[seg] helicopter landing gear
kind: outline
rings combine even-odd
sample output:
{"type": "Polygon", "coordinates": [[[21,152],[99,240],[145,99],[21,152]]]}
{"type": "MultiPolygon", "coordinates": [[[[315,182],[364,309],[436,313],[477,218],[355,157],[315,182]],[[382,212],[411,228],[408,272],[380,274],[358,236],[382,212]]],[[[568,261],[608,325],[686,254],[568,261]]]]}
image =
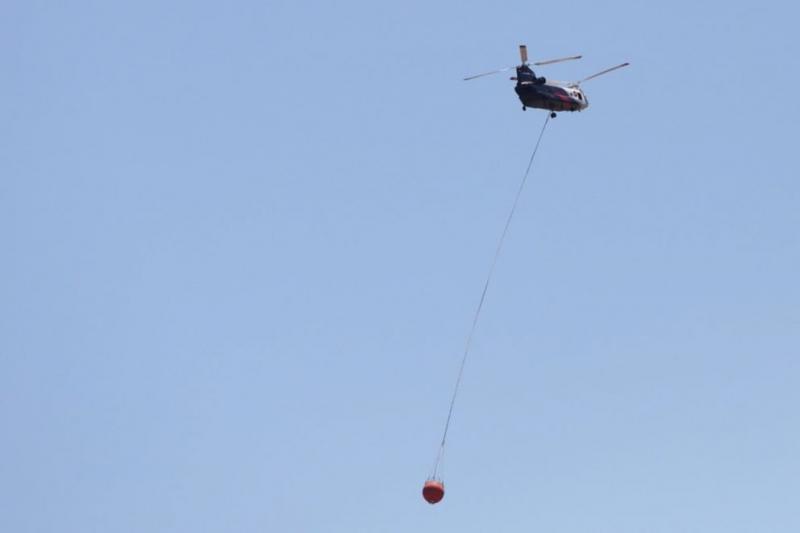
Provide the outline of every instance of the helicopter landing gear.
{"type": "Polygon", "coordinates": [[[523,112],[524,110],[525,112],[527,108],[524,104],[522,107],[523,112]]]}
{"type": "Polygon", "coordinates": [[[556,118],[557,114],[555,112],[551,112],[550,114],[550,118],[552,119],[556,118]]]}

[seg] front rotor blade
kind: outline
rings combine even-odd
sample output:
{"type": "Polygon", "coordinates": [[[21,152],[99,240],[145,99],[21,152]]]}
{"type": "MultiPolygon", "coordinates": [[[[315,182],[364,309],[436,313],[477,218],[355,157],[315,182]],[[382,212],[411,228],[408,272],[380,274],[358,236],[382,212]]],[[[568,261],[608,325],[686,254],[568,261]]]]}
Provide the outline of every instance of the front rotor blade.
{"type": "Polygon", "coordinates": [[[519,48],[520,53],[521,61],[522,64],[526,64],[528,60],[527,49],[526,45],[520,45],[519,48]]]}
{"type": "Polygon", "coordinates": [[[536,66],[548,65],[565,61],[581,59],[583,55],[577,55],[573,56],[555,59],[536,62],[533,64],[536,66]]]}
{"type": "Polygon", "coordinates": [[[597,73],[590,76],[576,83],[576,85],[587,81],[595,78],[602,75],[627,66],[631,63],[625,62],[625,63],[615,66],[597,73]]]}
{"type": "Polygon", "coordinates": [[[495,74],[507,71],[516,68],[514,67],[504,67],[506,68],[499,69],[492,71],[479,74],[463,78],[464,81],[466,81],[474,79],[481,77],[495,74]]]}

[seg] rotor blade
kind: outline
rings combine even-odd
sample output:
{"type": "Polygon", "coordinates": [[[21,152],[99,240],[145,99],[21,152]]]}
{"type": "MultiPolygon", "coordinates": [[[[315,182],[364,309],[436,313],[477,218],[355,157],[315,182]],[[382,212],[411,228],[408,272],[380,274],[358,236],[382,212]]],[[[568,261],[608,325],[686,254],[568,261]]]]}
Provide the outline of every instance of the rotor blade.
{"type": "Polygon", "coordinates": [[[507,71],[516,68],[514,67],[507,67],[503,68],[492,71],[479,74],[470,76],[463,78],[464,81],[466,81],[474,79],[481,77],[495,74],[507,71]]]}
{"type": "Polygon", "coordinates": [[[581,59],[583,55],[576,55],[578,56],[573,56],[555,59],[543,61],[535,62],[534,65],[537,66],[547,65],[561,62],[570,60],[574,60],[581,59]]]}
{"type": "Polygon", "coordinates": [[[574,84],[577,85],[602,75],[618,69],[627,66],[631,63],[626,62],[626,63],[621,64],[607,69],[592,75],[574,84]]]}
{"type": "Polygon", "coordinates": [[[520,53],[521,61],[522,64],[526,64],[528,60],[527,49],[526,45],[520,45],[519,48],[520,53]]]}

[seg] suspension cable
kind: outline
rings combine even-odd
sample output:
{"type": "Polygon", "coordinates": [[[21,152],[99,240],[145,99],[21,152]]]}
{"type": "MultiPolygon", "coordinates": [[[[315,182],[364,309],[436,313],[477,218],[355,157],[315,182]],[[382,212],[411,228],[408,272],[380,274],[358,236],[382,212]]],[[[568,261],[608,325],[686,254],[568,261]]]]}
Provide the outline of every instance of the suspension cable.
{"type": "Polygon", "coordinates": [[[540,132],[525,172],[520,184],[497,245],[495,252],[472,322],[467,338],[456,381],[451,400],[442,438],[431,478],[436,479],[443,456],[448,432],[456,399],[460,386],[465,366],[479,318],[495,269],[500,254],[509,228],[528,177],[535,157],[550,117],[548,113],[540,132]]]}

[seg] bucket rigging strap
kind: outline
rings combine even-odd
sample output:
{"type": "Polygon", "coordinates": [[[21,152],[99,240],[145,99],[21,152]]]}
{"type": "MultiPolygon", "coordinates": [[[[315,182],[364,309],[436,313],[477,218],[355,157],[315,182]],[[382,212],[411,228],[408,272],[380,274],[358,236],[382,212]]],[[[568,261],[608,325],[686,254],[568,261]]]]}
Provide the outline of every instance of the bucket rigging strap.
{"type": "Polygon", "coordinates": [[[521,181],[497,245],[495,252],[472,322],[466,341],[455,385],[453,392],[441,441],[431,479],[436,479],[443,458],[447,436],[457,395],[460,387],[465,366],[479,318],[495,269],[500,254],[509,228],[527,180],[544,133],[550,117],[548,112],[538,137],[525,172],[521,181]]]}

